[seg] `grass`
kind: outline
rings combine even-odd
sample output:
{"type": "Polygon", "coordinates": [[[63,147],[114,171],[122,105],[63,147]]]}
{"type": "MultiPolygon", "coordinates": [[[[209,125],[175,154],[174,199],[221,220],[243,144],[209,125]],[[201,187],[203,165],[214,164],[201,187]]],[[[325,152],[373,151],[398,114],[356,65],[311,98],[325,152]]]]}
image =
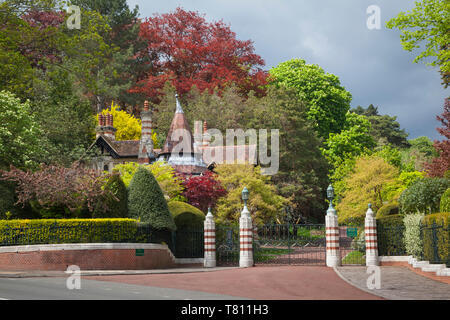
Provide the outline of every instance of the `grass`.
{"type": "Polygon", "coordinates": [[[365,254],[359,251],[353,251],[349,253],[342,259],[342,264],[365,264],[365,254]]]}

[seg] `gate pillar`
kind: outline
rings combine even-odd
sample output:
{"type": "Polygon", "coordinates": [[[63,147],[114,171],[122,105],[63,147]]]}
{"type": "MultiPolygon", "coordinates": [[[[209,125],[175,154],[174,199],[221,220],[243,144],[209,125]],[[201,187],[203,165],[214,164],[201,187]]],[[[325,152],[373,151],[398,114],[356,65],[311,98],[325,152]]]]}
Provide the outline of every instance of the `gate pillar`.
{"type": "Polygon", "coordinates": [[[242,192],[242,198],[244,201],[244,206],[239,220],[240,224],[240,253],[239,266],[244,268],[247,267],[251,267],[254,265],[253,254],[253,244],[252,246],[253,232],[252,221],[247,206],[248,195],[249,193],[246,187],[242,192]]]}
{"type": "Polygon", "coordinates": [[[340,253],[339,242],[339,231],[338,220],[336,212],[332,204],[332,201],[334,197],[334,190],[331,185],[327,188],[327,193],[329,200],[330,204],[325,218],[326,230],[326,265],[329,267],[336,267],[341,265],[340,253]]]}
{"type": "Polygon", "coordinates": [[[205,219],[204,224],[204,267],[209,268],[216,267],[216,257],[215,234],[215,223],[211,212],[211,208],[208,208],[208,212],[205,219]]]}
{"type": "Polygon", "coordinates": [[[377,233],[376,220],[373,212],[371,208],[371,204],[369,204],[365,219],[365,233],[366,255],[366,266],[378,266],[379,264],[378,254],[377,237],[377,233]]]}
{"type": "Polygon", "coordinates": [[[337,216],[333,208],[334,213],[328,209],[326,219],[326,265],[329,267],[333,267],[340,266],[341,262],[340,256],[339,239],[339,232],[338,221],[337,216]]]}

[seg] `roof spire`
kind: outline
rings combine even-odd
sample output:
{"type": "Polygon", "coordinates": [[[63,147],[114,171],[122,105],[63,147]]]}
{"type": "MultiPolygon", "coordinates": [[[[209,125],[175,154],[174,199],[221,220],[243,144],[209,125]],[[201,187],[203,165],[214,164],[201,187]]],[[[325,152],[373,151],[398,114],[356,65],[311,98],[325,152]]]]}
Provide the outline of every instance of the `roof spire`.
{"type": "Polygon", "coordinates": [[[175,94],[176,102],[176,113],[184,113],[180,103],[178,99],[178,94],[175,94]]]}

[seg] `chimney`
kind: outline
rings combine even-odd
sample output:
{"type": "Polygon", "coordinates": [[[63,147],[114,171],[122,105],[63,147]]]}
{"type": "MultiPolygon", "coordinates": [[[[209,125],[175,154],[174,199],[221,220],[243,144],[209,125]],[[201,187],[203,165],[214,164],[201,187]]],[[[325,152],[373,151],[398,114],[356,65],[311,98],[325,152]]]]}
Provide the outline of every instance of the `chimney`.
{"type": "Polygon", "coordinates": [[[208,122],[204,121],[203,126],[203,146],[206,147],[210,145],[211,140],[211,136],[208,132],[207,134],[208,127],[207,129],[207,123],[208,122]]]}
{"type": "Polygon", "coordinates": [[[143,110],[141,113],[141,125],[142,123],[141,132],[141,136],[139,148],[138,159],[138,163],[151,163],[155,159],[153,142],[152,137],[152,131],[153,127],[152,118],[152,110],[150,110],[148,101],[145,101],[143,110]]]}
{"type": "Polygon", "coordinates": [[[104,122],[103,132],[104,136],[112,140],[115,140],[115,132],[118,130],[114,128],[113,121],[113,115],[109,113],[108,114],[103,116],[103,124],[104,122]]]}

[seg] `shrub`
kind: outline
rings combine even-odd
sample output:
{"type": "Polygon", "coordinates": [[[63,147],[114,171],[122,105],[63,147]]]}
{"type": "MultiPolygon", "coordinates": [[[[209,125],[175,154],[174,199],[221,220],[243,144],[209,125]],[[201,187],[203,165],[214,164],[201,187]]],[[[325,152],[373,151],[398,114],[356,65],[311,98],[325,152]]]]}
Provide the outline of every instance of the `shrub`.
{"type": "Polygon", "coordinates": [[[36,219],[32,220],[0,220],[0,245],[50,244],[55,243],[93,243],[116,242],[147,242],[148,235],[140,233],[138,221],[131,219],[36,219]]]}
{"type": "Polygon", "coordinates": [[[160,187],[151,172],[140,166],[130,182],[129,190],[128,205],[130,217],[136,218],[143,222],[149,223],[154,229],[164,229],[175,230],[176,228],[174,221],[160,187]]]}
{"type": "Polygon", "coordinates": [[[449,230],[450,220],[450,213],[447,212],[429,215],[424,217],[422,225],[423,245],[423,252],[424,260],[428,260],[432,263],[446,263],[448,268],[450,265],[450,256],[449,252],[450,234],[449,230]]]}
{"type": "Polygon", "coordinates": [[[450,180],[445,178],[433,178],[427,177],[425,178],[416,180],[410,187],[403,192],[399,199],[400,208],[401,212],[407,214],[407,213],[422,212],[426,214],[439,212],[440,206],[440,201],[443,194],[450,186],[450,180]]]}
{"type": "Polygon", "coordinates": [[[408,255],[411,255],[417,258],[421,257],[423,251],[423,247],[420,230],[421,224],[424,214],[420,213],[415,214],[410,214],[405,216],[403,220],[405,227],[404,236],[405,248],[408,255]]]}
{"type": "Polygon", "coordinates": [[[128,192],[126,187],[124,183],[118,174],[113,174],[109,179],[103,188],[109,192],[99,198],[99,202],[96,208],[93,213],[93,218],[126,218],[128,215],[128,192]]]}
{"type": "Polygon", "coordinates": [[[406,251],[404,243],[404,230],[403,215],[391,215],[385,217],[377,218],[377,231],[378,247],[379,255],[392,256],[402,255],[406,255],[406,251]]]}
{"type": "Polygon", "coordinates": [[[168,203],[168,207],[174,219],[175,225],[176,223],[177,230],[184,229],[197,229],[203,227],[205,218],[205,214],[197,208],[189,204],[183,202],[177,201],[171,201],[168,203]]]}
{"type": "Polygon", "coordinates": [[[215,208],[218,199],[226,195],[226,190],[222,187],[221,183],[217,180],[217,176],[211,172],[206,172],[200,176],[193,176],[186,178],[183,184],[185,188],[183,195],[188,199],[188,203],[196,207],[206,214],[208,207],[215,208]]]}
{"type": "Polygon", "coordinates": [[[450,188],[448,188],[443,194],[441,198],[440,205],[440,212],[450,212],[450,188]]]}
{"type": "Polygon", "coordinates": [[[148,165],[140,165],[134,162],[130,162],[116,165],[113,170],[115,172],[119,172],[122,179],[126,186],[128,187],[130,183],[132,178],[136,172],[139,167],[143,167],[149,170],[153,174],[165,196],[166,197],[171,200],[175,200],[184,201],[185,199],[181,194],[183,191],[183,180],[177,176],[175,171],[171,165],[164,161],[157,161],[148,165]]]}
{"type": "Polygon", "coordinates": [[[379,218],[392,215],[396,215],[399,214],[399,206],[398,202],[392,202],[394,203],[389,203],[382,206],[378,211],[376,215],[376,218],[379,218]]]}
{"type": "Polygon", "coordinates": [[[109,193],[103,187],[108,175],[103,175],[95,170],[84,167],[78,163],[75,163],[69,168],[57,165],[41,165],[40,169],[36,171],[25,171],[12,167],[7,171],[0,171],[0,180],[16,182],[16,196],[19,204],[24,205],[34,202],[36,210],[44,209],[48,211],[51,218],[51,212],[56,212],[64,217],[78,217],[81,211],[85,208],[91,213],[94,209],[98,198],[109,193]]]}

